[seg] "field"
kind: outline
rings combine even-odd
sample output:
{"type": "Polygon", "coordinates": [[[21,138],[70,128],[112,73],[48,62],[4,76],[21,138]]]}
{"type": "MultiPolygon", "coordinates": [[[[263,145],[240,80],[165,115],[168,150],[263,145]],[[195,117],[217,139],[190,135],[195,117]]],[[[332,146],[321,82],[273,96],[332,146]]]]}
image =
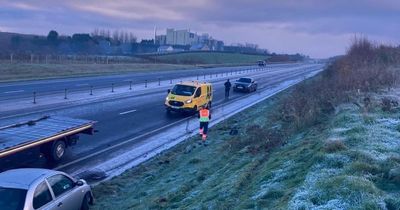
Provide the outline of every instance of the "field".
{"type": "Polygon", "coordinates": [[[210,52],[189,52],[185,53],[180,53],[172,54],[158,55],[156,58],[154,55],[150,56],[152,60],[156,60],[159,62],[179,64],[194,64],[198,65],[205,64],[203,65],[212,64],[230,64],[241,65],[248,64],[252,65],[256,64],[258,60],[264,60],[268,57],[264,55],[253,55],[234,53],[210,52]]]}
{"type": "Polygon", "coordinates": [[[400,101],[400,90],[372,95],[368,110],[356,105],[363,97],[351,99],[356,103],[344,103],[338,106],[336,113],[319,124],[300,131],[288,137],[282,146],[260,147],[260,141],[266,141],[260,136],[268,136],[267,141],[273,142],[274,134],[263,132],[267,130],[277,130],[285,124],[281,121],[273,121],[266,117],[277,111],[275,107],[285,95],[290,94],[290,90],[241,113],[211,129],[209,146],[198,145],[199,138],[192,138],[146,163],[123,174],[119,177],[95,187],[94,191],[97,196],[97,203],[94,209],[163,209],[301,209],[317,208],[328,209],[400,209],[400,181],[400,135],[399,131],[400,107],[394,107],[389,111],[382,111],[381,100],[389,96],[395,101],[400,101]],[[238,135],[232,135],[234,130],[238,130],[238,135]]]}
{"type": "MultiPolygon", "coordinates": [[[[265,56],[226,53],[202,52],[192,52],[188,53],[181,53],[164,55],[160,55],[155,58],[150,55],[146,55],[145,58],[124,58],[130,60],[138,60],[132,64],[125,60],[123,63],[95,64],[95,57],[90,57],[91,62],[86,62],[84,57],[78,62],[74,63],[70,60],[65,60],[66,63],[58,64],[57,57],[47,64],[44,56],[34,62],[30,64],[29,57],[19,61],[16,57],[12,65],[9,61],[3,60],[0,64],[0,82],[38,79],[57,78],[80,76],[102,75],[111,74],[126,73],[140,71],[169,70],[174,70],[200,68],[205,68],[223,66],[255,65],[258,60],[265,59],[265,56]]],[[[102,62],[105,62],[103,55],[102,62]]]]}
{"type": "Polygon", "coordinates": [[[10,64],[3,64],[0,65],[0,82],[26,80],[36,79],[57,78],[79,76],[103,75],[110,74],[127,73],[139,71],[169,70],[190,69],[195,67],[191,65],[159,64],[140,63],[128,64],[30,64],[26,63],[10,64]]]}

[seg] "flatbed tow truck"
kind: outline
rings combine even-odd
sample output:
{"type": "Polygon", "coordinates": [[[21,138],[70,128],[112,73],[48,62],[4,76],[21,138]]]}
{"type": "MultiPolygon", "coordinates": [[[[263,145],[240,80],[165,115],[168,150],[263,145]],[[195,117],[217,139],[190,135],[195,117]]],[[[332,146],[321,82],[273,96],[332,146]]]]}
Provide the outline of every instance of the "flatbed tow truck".
{"type": "Polygon", "coordinates": [[[94,127],[95,121],[87,120],[56,116],[45,116],[38,119],[32,120],[26,122],[0,127],[0,171],[5,168],[12,162],[11,160],[18,161],[25,158],[21,155],[24,153],[28,153],[31,155],[37,152],[39,156],[44,156],[49,163],[57,163],[61,161],[65,154],[67,147],[71,146],[76,144],[79,138],[79,134],[87,134],[92,135],[94,132],[94,127]]]}

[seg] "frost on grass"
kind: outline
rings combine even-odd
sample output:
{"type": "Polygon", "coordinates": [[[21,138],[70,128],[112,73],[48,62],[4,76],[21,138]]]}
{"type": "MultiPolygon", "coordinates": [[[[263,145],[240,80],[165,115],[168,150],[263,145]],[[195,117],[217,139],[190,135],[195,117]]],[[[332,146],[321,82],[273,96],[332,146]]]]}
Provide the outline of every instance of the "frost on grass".
{"type": "Polygon", "coordinates": [[[289,209],[348,209],[353,208],[364,209],[368,208],[377,209],[387,209],[391,206],[398,204],[392,204],[390,199],[400,196],[398,192],[389,192],[377,187],[377,183],[373,182],[383,177],[378,177],[373,173],[379,173],[379,176],[384,176],[384,164],[391,163],[396,167],[400,167],[400,162],[391,161],[400,155],[400,134],[399,129],[400,119],[399,114],[371,113],[364,113],[352,105],[342,105],[336,114],[332,129],[330,129],[329,139],[325,140],[325,145],[332,147],[332,142],[342,142],[347,146],[340,150],[324,149],[323,161],[315,164],[309,171],[301,187],[299,187],[287,205],[289,209]],[[356,161],[366,161],[364,162],[354,162],[356,161]]]}
{"type": "Polygon", "coordinates": [[[259,191],[254,195],[251,197],[254,201],[266,195],[271,192],[278,191],[284,188],[284,185],[282,184],[282,180],[284,180],[287,174],[292,170],[295,163],[294,161],[290,160],[283,164],[281,168],[278,169],[271,172],[272,176],[273,177],[269,179],[261,184],[259,191]]]}
{"type": "MultiPolygon", "coordinates": [[[[326,203],[322,205],[314,202],[313,198],[318,198],[320,194],[324,191],[318,187],[317,183],[321,180],[325,180],[337,175],[341,173],[342,169],[338,168],[332,168],[332,164],[328,161],[332,160],[333,156],[327,158],[321,163],[317,164],[312,167],[307,175],[305,180],[302,186],[298,189],[293,197],[289,202],[288,207],[290,209],[312,208],[316,208],[321,205],[322,208],[332,207],[328,209],[342,209],[345,207],[345,203],[340,203],[336,201],[326,203]],[[334,207],[337,206],[338,208],[334,207]],[[329,206],[334,205],[335,206],[329,206]]],[[[347,161],[347,159],[343,158],[342,161],[347,161]]]]}

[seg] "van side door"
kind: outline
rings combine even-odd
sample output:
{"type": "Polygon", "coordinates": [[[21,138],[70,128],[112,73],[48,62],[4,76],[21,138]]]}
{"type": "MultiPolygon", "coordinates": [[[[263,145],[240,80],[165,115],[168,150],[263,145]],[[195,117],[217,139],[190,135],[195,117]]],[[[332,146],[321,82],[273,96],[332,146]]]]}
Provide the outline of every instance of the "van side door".
{"type": "Polygon", "coordinates": [[[193,100],[193,103],[197,106],[198,110],[202,104],[202,92],[201,87],[198,87],[196,90],[193,100]]]}
{"type": "Polygon", "coordinates": [[[208,85],[207,88],[207,102],[210,101],[211,103],[212,99],[212,89],[211,85],[208,85]]]}

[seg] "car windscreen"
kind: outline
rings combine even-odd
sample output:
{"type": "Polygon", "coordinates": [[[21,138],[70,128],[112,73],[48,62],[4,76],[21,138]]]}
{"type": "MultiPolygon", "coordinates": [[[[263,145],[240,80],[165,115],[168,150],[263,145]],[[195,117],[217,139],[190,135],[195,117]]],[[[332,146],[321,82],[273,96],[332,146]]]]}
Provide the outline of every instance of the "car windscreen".
{"type": "Polygon", "coordinates": [[[177,95],[188,96],[192,96],[194,93],[196,88],[192,86],[182,85],[175,85],[171,92],[172,94],[177,95]]]}
{"type": "Polygon", "coordinates": [[[23,209],[27,190],[21,189],[8,188],[4,188],[0,187],[0,209],[3,210],[21,210],[23,209]]]}
{"type": "Polygon", "coordinates": [[[249,78],[241,78],[237,81],[239,82],[246,83],[251,83],[251,79],[249,78]]]}

